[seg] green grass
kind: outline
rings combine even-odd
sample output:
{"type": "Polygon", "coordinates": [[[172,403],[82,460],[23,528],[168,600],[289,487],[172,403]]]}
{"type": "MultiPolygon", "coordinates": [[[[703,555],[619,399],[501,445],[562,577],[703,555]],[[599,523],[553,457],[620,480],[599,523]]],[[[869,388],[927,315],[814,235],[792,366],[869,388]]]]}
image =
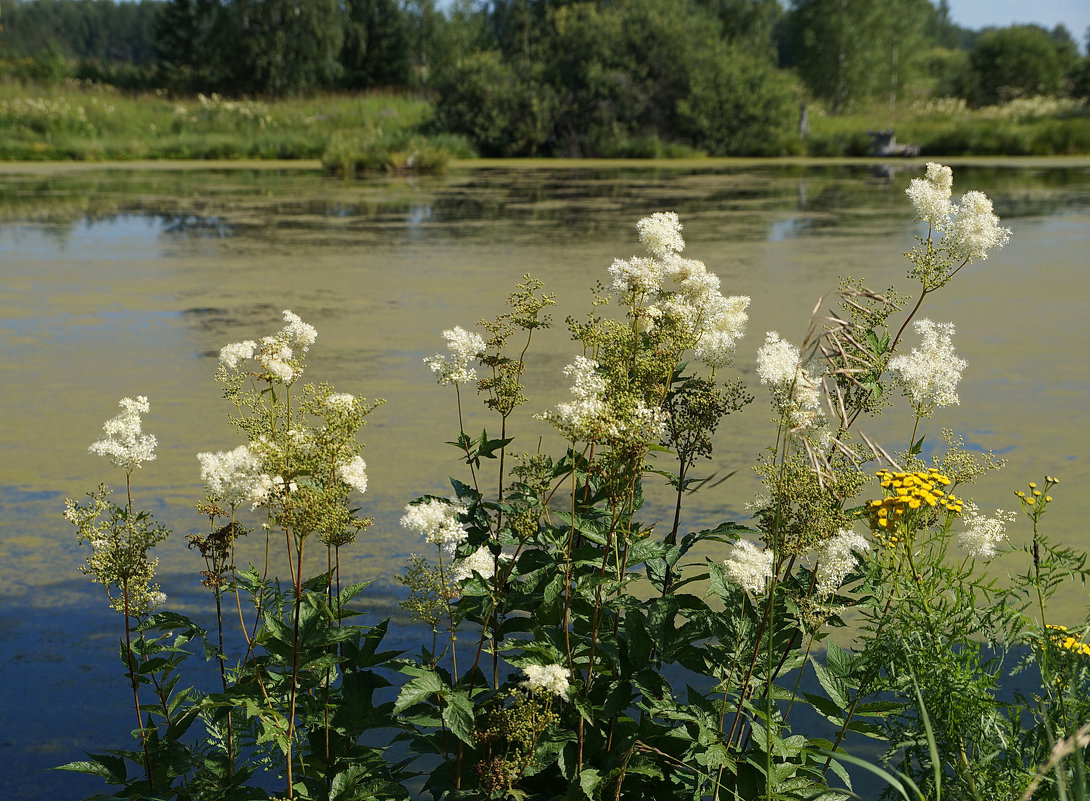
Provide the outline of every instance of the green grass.
{"type": "Polygon", "coordinates": [[[992,107],[969,110],[961,100],[946,98],[903,106],[893,115],[884,107],[833,117],[816,108],[810,111],[810,135],[804,144],[810,156],[870,156],[871,138],[867,132],[893,128],[898,142],[919,145],[923,156],[1001,155],[1008,156],[1079,155],[1090,154],[1090,105],[1084,102],[1052,98],[1027,98],[992,107]]]}
{"type": "MultiPolygon", "coordinates": [[[[331,95],[277,101],[227,100],[214,95],[179,99],[160,94],[129,95],[96,84],[46,87],[0,84],[0,160],[57,160],[102,161],[160,159],[318,159],[326,156],[332,142],[352,142],[358,151],[402,150],[412,141],[428,143],[422,132],[432,118],[432,103],[422,98],[395,94],[331,95]]],[[[444,154],[472,155],[464,142],[445,141],[429,148],[444,154]]],[[[433,166],[438,155],[426,160],[433,166]]]]}
{"type": "MultiPolygon", "coordinates": [[[[474,150],[464,137],[432,132],[433,104],[426,98],[394,93],[332,94],[274,101],[226,100],[215,95],[176,99],[163,94],[129,94],[105,85],[73,82],[52,86],[0,81],[0,160],[116,161],[158,159],[321,159],[327,170],[344,175],[365,171],[442,171],[451,158],[472,158],[474,150]]],[[[816,106],[810,109],[810,135],[804,140],[792,133],[779,142],[779,155],[829,157],[871,155],[870,131],[894,128],[898,142],[919,145],[923,156],[1025,156],[1090,154],[1090,106],[1083,102],[1050,98],[1028,98],[997,107],[969,110],[961,100],[945,99],[900,105],[894,114],[884,106],[832,117],[816,106]]],[[[682,144],[649,139],[621,143],[615,156],[671,158],[701,155],[682,144]]]]}

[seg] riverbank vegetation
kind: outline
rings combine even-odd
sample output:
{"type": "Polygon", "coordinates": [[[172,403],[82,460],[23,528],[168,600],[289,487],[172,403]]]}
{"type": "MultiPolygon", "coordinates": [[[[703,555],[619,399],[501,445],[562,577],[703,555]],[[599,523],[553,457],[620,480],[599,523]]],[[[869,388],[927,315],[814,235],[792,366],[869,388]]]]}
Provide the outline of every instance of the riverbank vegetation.
{"type": "Polygon", "coordinates": [[[685,0],[639,0],[609,3],[532,0],[495,0],[489,4],[456,3],[441,12],[432,1],[356,0],[341,5],[330,0],[177,0],[116,4],[110,0],[23,0],[5,8],[0,39],[0,80],[11,103],[20,95],[28,103],[63,94],[68,105],[95,117],[97,110],[71,94],[115,88],[115,111],[124,97],[157,109],[214,97],[241,110],[261,106],[233,137],[228,130],[186,131],[184,122],[121,112],[113,123],[56,120],[65,130],[21,121],[20,112],[8,112],[0,124],[17,135],[4,158],[231,157],[321,157],[341,170],[438,163],[448,155],[647,157],[689,156],[868,155],[875,149],[869,132],[894,129],[900,141],[920,146],[922,154],[1086,154],[1090,63],[1068,29],[1020,26],[976,32],[952,24],[946,4],[917,0],[795,0],[785,9],[775,0],[685,0]],[[429,109],[364,135],[341,111],[349,97],[371,104],[376,91],[390,103],[429,109]]]}
{"type": "Polygon", "coordinates": [[[1090,620],[1057,620],[1050,600],[1062,583],[1087,578],[1086,557],[1049,528],[1047,512],[1066,490],[1058,477],[1012,477],[1009,508],[992,512],[972,504],[974,484],[997,481],[1001,458],[969,448],[942,418],[974,371],[957,353],[955,322],[931,319],[930,300],[950,282],[986,282],[986,264],[1011,237],[980,191],[952,200],[952,171],[933,162],[907,189],[920,237],[907,257],[908,287],[877,290],[847,275],[792,332],[762,331],[742,287],[729,287],[687,252],[678,215],[664,211],[638,221],[633,236],[645,253],[611,263],[583,309],[558,309],[547,287],[527,275],[494,317],[443,331],[440,352],[422,360],[451,404],[450,495],[420,495],[409,486],[400,525],[418,549],[399,577],[419,652],[395,652],[383,645],[392,623],[372,614],[367,583],[341,572],[343,549],[368,547],[368,470],[382,470],[383,453],[362,453],[364,424],[389,410],[308,374],[306,356],[321,343],[316,329],[286,309],[275,333],[223,345],[214,379],[239,438],[195,455],[205,489],[189,536],[195,577],[209,592],[204,614],[180,615],[156,579],[155,545],[173,534],[155,520],[144,476],[155,468],[154,398],[125,398],[89,450],[106,461],[115,481],[65,505],[87,559],[82,567],[117,613],[120,660],[135,719],[134,747],[98,751],[63,767],[103,777],[117,798],[334,799],[678,799],[865,799],[858,778],[869,770],[893,797],[910,801],[1086,798],[1090,722],[1090,620]],[[715,438],[740,426],[766,428],[768,447],[749,464],[762,481],[744,516],[694,530],[686,504],[693,493],[728,493],[731,485],[706,472],[715,438]],[[534,345],[562,311],[573,351],[562,378],[530,375],[534,345]],[[571,384],[571,397],[546,410],[529,389],[557,379],[571,384]],[[235,564],[235,543],[240,536],[263,541],[258,564],[235,564]],[[653,482],[669,487],[668,508],[648,509],[643,491],[653,482]],[[884,444],[873,436],[881,418],[906,435],[884,444]],[[748,393],[738,373],[760,376],[762,398],[748,393]],[[991,561],[1002,552],[1018,567],[1000,574],[991,561]],[[725,561],[707,556],[712,544],[730,548],[725,561]]]}

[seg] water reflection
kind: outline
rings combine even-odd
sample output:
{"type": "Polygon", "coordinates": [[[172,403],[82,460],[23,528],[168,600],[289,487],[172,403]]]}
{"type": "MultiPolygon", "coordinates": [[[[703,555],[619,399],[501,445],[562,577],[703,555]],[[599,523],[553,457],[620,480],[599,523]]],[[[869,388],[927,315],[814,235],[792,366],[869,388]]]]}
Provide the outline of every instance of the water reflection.
{"type": "MultiPolygon", "coordinates": [[[[447,493],[459,463],[439,444],[452,438],[453,399],[420,363],[440,346],[439,330],[498,313],[509,289],[528,271],[559,295],[558,319],[588,310],[587,287],[604,280],[611,260],[638,252],[633,222],[653,210],[674,209],[681,213],[690,255],[708,262],[731,294],[751,294],[751,329],[740,349],[736,369],[759,401],[721,427],[707,473],[734,474],[723,486],[695,496],[685,524],[692,529],[746,516],[743,507],[757,486],[747,467],[768,441],[766,397],[753,371],[753,352],[768,329],[798,340],[816,300],[835,286],[841,273],[866,278],[876,290],[903,281],[914,229],[903,191],[914,171],[873,172],[873,164],[457,169],[445,177],[344,182],[297,170],[86,171],[70,175],[0,175],[0,249],[5,277],[0,296],[7,411],[0,444],[0,585],[12,623],[0,628],[0,647],[21,659],[0,661],[0,681],[18,697],[31,696],[40,678],[85,673],[104,688],[116,678],[110,649],[81,625],[103,626],[99,593],[75,573],[81,556],[60,513],[63,498],[91,489],[105,474],[85,450],[122,395],[148,394],[153,404],[145,426],[161,441],[160,457],[136,476],[139,498],[182,535],[195,527],[191,508],[199,493],[195,452],[238,445],[211,377],[220,345],[276,331],[282,308],[292,308],[320,330],[307,377],[335,381],[340,390],[388,400],[364,431],[372,477],[366,512],[378,520],[345,568],[361,578],[377,577],[378,610],[396,612],[392,574],[418,545],[396,526],[401,507],[419,492],[447,493]],[[50,622],[48,639],[29,620],[37,613],[50,622]]],[[[975,496],[982,508],[1011,507],[1009,490],[1048,472],[1060,475],[1073,494],[1059,498],[1046,523],[1057,537],[1088,546],[1074,497],[1086,479],[1087,435],[1080,425],[1089,386],[1085,255],[1090,249],[1090,162],[1065,166],[957,167],[955,190],[986,190],[1015,237],[1005,250],[960,275],[926,310],[931,319],[957,321],[959,350],[969,362],[959,405],[928,421],[926,447],[933,448],[944,425],[961,432],[971,447],[1008,456],[1007,474],[991,477],[975,496]]],[[[526,382],[533,401],[517,424],[516,449],[532,451],[545,428],[529,417],[566,394],[561,372],[574,350],[561,324],[535,341],[526,382]]],[[[28,771],[76,757],[94,712],[72,704],[38,716],[34,725],[53,751],[8,761],[28,771]]],[[[202,609],[192,558],[179,537],[162,547],[163,587],[176,601],[202,609]]],[[[12,798],[72,797],[78,788],[43,792],[45,779],[23,772],[12,798]]],[[[903,414],[872,433],[898,449],[912,431],[903,414]]],[[[649,487],[648,519],[665,516],[669,495],[649,487]]],[[[20,721],[6,716],[4,739],[15,745],[20,721]]],[[[482,411],[469,410],[469,429],[491,424],[482,411]]],[[[256,537],[241,558],[258,558],[256,537]]],[[[1086,599],[1067,595],[1073,611],[1086,599]]]]}

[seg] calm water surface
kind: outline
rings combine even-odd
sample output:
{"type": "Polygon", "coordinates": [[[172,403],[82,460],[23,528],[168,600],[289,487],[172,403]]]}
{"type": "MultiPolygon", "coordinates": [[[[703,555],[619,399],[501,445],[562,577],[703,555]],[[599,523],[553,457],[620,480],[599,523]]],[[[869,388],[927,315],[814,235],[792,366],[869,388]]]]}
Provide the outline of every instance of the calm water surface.
{"type": "MultiPolygon", "coordinates": [[[[306,375],[365,397],[386,399],[364,431],[370,478],[366,510],[377,522],[347,558],[347,574],[379,579],[374,602],[378,615],[396,612],[394,574],[420,544],[396,525],[401,506],[421,492],[446,493],[459,464],[448,446],[457,422],[452,391],[436,385],[421,359],[441,348],[440,330],[498,313],[509,289],[528,271],[557,293],[556,328],[535,340],[528,377],[530,402],[516,428],[515,450],[534,450],[545,429],[529,417],[567,394],[561,370],[575,352],[560,321],[589,310],[588,288],[606,276],[611,259],[639,253],[633,223],[653,210],[678,210],[691,254],[720,275],[725,293],[752,296],[750,330],[738,351],[737,370],[759,400],[723,425],[709,472],[739,472],[712,492],[695,496],[686,520],[692,529],[743,516],[742,507],[758,487],[747,468],[774,434],[752,359],[767,329],[798,342],[814,304],[847,273],[882,291],[895,281],[908,292],[903,255],[916,233],[903,189],[920,170],[903,164],[893,176],[866,164],[826,166],[710,164],[698,167],[459,168],[444,177],[342,183],[302,170],[101,170],[0,172],[0,323],[6,408],[0,435],[0,665],[0,753],[9,757],[0,792],[6,798],[73,797],[98,790],[99,783],[38,771],[93,749],[128,746],[119,739],[130,724],[116,657],[117,621],[103,609],[101,590],[76,573],[81,556],[61,512],[64,500],[118,477],[85,451],[122,396],[146,394],[153,405],[144,427],[160,439],[159,457],[136,474],[136,497],[179,533],[160,549],[162,585],[177,605],[204,614],[196,555],[186,551],[182,536],[200,525],[191,512],[201,492],[194,453],[239,445],[212,377],[221,345],[277,331],[282,308],[291,308],[319,330],[306,375]]],[[[957,349],[970,363],[961,386],[961,406],[941,410],[925,426],[929,442],[946,426],[963,434],[969,447],[1000,453],[1009,463],[971,493],[984,509],[1013,508],[1011,490],[1048,472],[1064,479],[1045,523],[1052,537],[1090,548],[1079,504],[1087,478],[1088,266],[1090,250],[1090,161],[955,165],[955,192],[984,189],[1014,236],[1006,249],[964,271],[922,310],[932,319],[957,323],[957,349]]],[[[903,405],[875,432],[892,448],[904,448],[913,422],[903,405]]],[[[1083,588],[1064,589],[1056,615],[1077,623],[1086,612],[1083,588]]],[[[493,424],[479,406],[467,413],[469,430],[493,424]]],[[[666,517],[665,493],[653,493],[648,518],[666,517]]],[[[1019,569],[1010,558],[992,569],[1019,569]]]]}

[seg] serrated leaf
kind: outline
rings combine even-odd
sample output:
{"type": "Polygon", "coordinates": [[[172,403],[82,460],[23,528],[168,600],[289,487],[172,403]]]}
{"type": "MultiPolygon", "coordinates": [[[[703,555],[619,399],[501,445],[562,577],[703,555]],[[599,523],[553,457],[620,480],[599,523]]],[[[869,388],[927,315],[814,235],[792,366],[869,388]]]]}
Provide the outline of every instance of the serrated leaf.
{"type": "Polygon", "coordinates": [[[475,728],[474,711],[473,704],[467,696],[460,694],[451,694],[445,698],[445,704],[443,710],[443,718],[451,732],[467,745],[473,745],[473,732],[475,728]]]}
{"type": "Polygon", "coordinates": [[[440,693],[445,689],[445,685],[439,676],[430,670],[424,669],[414,678],[402,686],[393,710],[395,714],[399,713],[411,706],[425,701],[432,696],[440,693]]]}
{"type": "Polygon", "coordinates": [[[601,782],[601,777],[598,770],[591,768],[584,768],[579,777],[580,787],[587,799],[594,799],[594,791],[601,782]]]}
{"type": "Polygon", "coordinates": [[[850,706],[844,693],[845,689],[842,682],[830,672],[826,666],[817,661],[811,662],[819,682],[828,695],[830,700],[840,708],[845,709],[850,706]]]}

